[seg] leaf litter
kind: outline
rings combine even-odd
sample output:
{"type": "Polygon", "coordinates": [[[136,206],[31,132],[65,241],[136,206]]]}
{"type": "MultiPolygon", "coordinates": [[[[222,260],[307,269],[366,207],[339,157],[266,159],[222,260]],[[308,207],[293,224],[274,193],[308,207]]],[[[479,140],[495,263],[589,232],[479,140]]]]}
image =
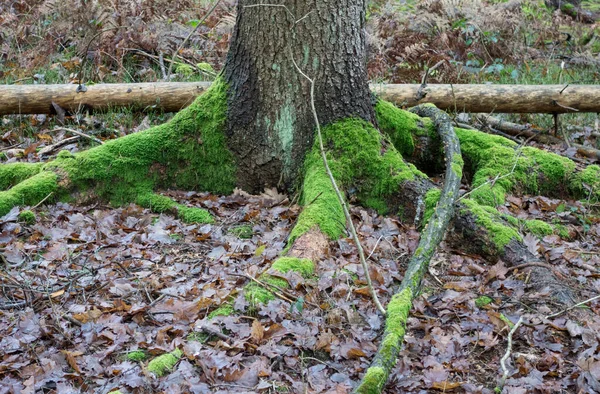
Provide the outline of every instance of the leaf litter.
{"type": "MultiPolygon", "coordinates": [[[[20,207],[0,219],[0,247],[2,251],[0,314],[0,392],[128,392],[132,393],[163,392],[221,393],[234,392],[350,392],[376,352],[384,321],[371,302],[352,241],[346,238],[331,242],[330,252],[318,262],[318,275],[308,279],[288,274],[290,300],[279,298],[253,309],[244,298],[243,286],[266,270],[282,251],[300,208],[276,193],[251,196],[239,191],[226,198],[202,193],[170,192],[171,197],[208,209],[216,216],[215,225],[188,225],[170,216],[154,214],[135,205],[114,209],[100,205],[76,206],[63,203],[35,208],[36,223],[19,222],[20,207]],[[149,360],[177,349],[183,352],[172,370],[159,378],[147,370],[149,360]],[[227,302],[241,314],[208,316],[227,302]],[[251,237],[239,237],[229,230],[243,225],[251,228],[251,237]]],[[[599,301],[550,319],[545,316],[561,308],[553,303],[550,294],[529,292],[527,270],[510,270],[502,261],[492,262],[443,245],[435,257],[409,319],[405,344],[387,387],[387,392],[447,392],[492,393],[501,374],[500,359],[505,351],[508,332],[522,314],[525,322],[515,333],[505,392],[600,392],[599,301]]],[[[565,224],[574,237],[568,241],[552,235],[527,243],[571,283],[584,299],[600,289],[600,223],[581,203],[528,196],[510,199],[503,208],[522,218],[534,217],[565,224]]],[[[370,259],[375,286],[386,303],[401,279],[407,262],[419,239],[417,229],[358,207],[352,212],[370,259]]]]}

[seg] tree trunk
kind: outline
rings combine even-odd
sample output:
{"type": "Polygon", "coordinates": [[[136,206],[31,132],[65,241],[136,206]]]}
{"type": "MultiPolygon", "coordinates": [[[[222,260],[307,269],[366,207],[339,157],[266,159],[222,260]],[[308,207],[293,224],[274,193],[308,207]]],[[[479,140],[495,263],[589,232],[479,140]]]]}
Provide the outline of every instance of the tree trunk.
{"type": "Polygon", "coordinates": [[[321,125],[350,117],[358,117],[375,123],[372,97],[367,80],[364,24],[366,7],[364,0],[334,0],[326,2],[308,2],[296,0],[287,0],[274,5],[263,4],[242,0],[238,4],[237,20],[223,75],[229,85],[227,135],[230,149],[237,156],[238,170],[238,185],[250,191],[256,191],[268,186],[290,187],[296,185],[295,181],[307,150],[312,145],[315,127],[309,96],[309,84],[296,68],[294,62],[304,73],[315,81],[315,105],[321,125]]]}

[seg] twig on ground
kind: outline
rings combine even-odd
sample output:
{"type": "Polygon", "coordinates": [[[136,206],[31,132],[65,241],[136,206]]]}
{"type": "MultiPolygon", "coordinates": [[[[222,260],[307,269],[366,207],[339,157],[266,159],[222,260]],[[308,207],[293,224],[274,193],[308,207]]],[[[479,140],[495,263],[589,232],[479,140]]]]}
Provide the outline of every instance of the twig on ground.
{"type": "Polygon", "coordinates": [[[329,166],[324,148],[320,124],[315,106],[314,91],[314,81],[302,71],[291,56],[292,61],[297,70],[310,84],[310,97],[311,107],[317,130],[317,137],[319,142],[319,146],[325,169],[331,182],[339,202],[341,205],[352,237],[358,251],[359,257],[370,292],[377,309],[385,316],[386,311],[380,302],[373,286],[363,248],[360,242],[347,205],[333,175],[329,166]]]}
{"type": "Polygon", "coordinates": [[[578,307],[586,304],[596,300],[596,299],[600,299],[600,295],[599,295],[597,296],[596,296],[576,304],[572,306],[558,312],[546,316],[546,318],[552,318],[560,315],[578,307]]]}
{"type": "Polygon", "coordinates": [[[58,127],[53,129],[53,131],[66,131],[79,136],[82,137],[89,139],[100,144],[101,144],[105,143],[103,141],[95,137],[86,134],[80,131],[74,129],[63,127],[58,127]]]}
{"type": "Polygon", "coordinates": [[[503,375],[498,385],[498,387],[501,391],[505,383],[507,378],[508,378],[509,372],[505,364],[510,355],[512,351],[512,338],[514,334],[521,324],[522,324],[523,318],[521,315],[517,322],[513,327],[509,333],[507,339],[508,341],[506,353],[504,355],[501,360],[501,366],[503,371],[503,375]]]}

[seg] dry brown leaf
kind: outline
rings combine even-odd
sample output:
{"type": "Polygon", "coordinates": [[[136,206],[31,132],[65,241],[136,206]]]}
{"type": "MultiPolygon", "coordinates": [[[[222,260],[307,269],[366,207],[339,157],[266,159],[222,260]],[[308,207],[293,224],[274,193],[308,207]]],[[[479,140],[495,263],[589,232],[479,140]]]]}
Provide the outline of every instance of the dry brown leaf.
{"type": "Polygon", "coordinates": [[[454,382],[442,381],[440,382],[433,382],[431,386],[432,388],[443,391],[453,390],[462,386],[462,382],[454,382]]]}
{"type": "Polygon", "coordinates": [[[255,344],[259,344],[262,340],[264,337],[264,328],[260,322],[258,319],[254,320],[252,324],[251,335],[252,340],[255,344]]]}

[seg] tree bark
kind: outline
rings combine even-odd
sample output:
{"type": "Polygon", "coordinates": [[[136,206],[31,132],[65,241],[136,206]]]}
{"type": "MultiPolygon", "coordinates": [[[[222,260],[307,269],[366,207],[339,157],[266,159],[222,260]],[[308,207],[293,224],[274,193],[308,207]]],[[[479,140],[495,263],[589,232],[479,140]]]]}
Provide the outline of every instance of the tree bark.
{"type": "Polygon", "coordinates": [[[366,6],[364,0],[334,0],[326,2],[308,2],[297,0],[287,0],[274,5],[242,0],[238,2],[237,20],[223,75],[229,85],[227,134],[230,148],[237,157],[239,185],[246,190],[256,191],[268,186],[293,186],[306,151],[312,145],[315,126],[309,99],[309,85],[294,64],[315,81],[315,104],[322,126],[346,117],[358,117],[374,123],[373,99],[367,81],[365,35],[364,30],[366,6]]]}

